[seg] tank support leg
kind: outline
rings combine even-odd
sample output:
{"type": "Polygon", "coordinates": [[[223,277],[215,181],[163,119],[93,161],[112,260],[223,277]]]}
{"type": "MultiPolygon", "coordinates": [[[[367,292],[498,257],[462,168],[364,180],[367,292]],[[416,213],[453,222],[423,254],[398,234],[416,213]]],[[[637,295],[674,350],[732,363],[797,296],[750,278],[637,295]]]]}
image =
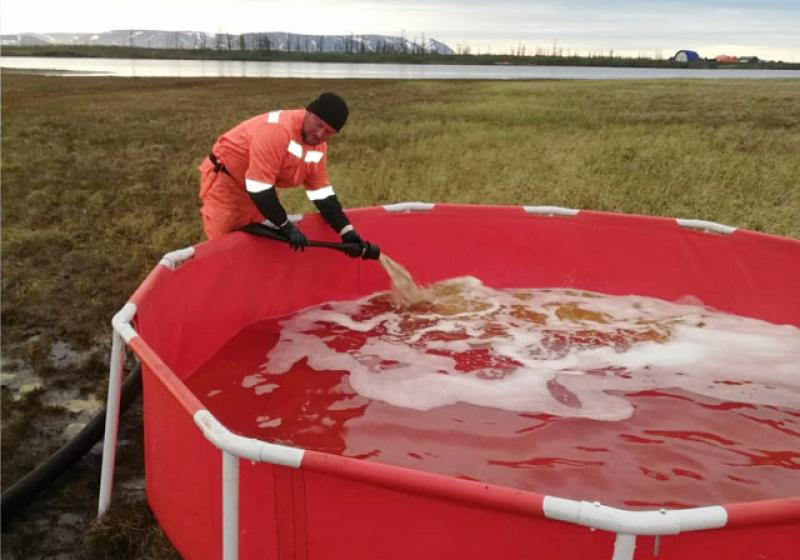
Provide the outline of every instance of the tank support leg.
{"type": "Polygon", "coordinates": [[[107,510],[110,504],[113,484],[116,448],[117,444],[122,376],[124,353],[124,343],[120,334],[114,328],[110,361],[109,383],[106,412],[100,488],[98,506],[98,517],[102,516],[107,510]]]}
{"type": "Polygon", "coordinates": [[[612,560],[633,560],[636,543],[636,535],[621,533],[617,533],[614,548],[612,560]]]}
{"type": "Polygon", "coordinates": [[[223,560],[238,560],[238,533],[239,525],[238,521],[239,507],[239,457],[223,451],[222,456],[223,512],[223,560]]]}

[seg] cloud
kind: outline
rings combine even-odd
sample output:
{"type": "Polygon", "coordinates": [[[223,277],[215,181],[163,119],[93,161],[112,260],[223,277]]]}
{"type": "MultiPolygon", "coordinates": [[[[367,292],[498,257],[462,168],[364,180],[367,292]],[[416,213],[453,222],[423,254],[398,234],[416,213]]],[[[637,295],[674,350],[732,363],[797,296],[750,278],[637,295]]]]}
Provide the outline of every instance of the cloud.
{"type": "Polygon", "coordinates": [[[4,33],[68,31],[94,32],[130,28],[222,32],[285,31],[310,34],[383,34],[435,38],[453,46],[471,44],[473,52],[503,52],[524,42],[532,53],[535,46],[552,46],[553,42],[578,52],[613,51],[626,54],[694,48],[706,56],[713,56],[721,45],[736,46],[734,54],[751,54],[758,49],[767,58],[800,60],[800,47],[796,39],[796,29],[800,29],[800,3],[796,0],[768,0],[761,2],[741,0],[607,0],[600,2],[593,0],[498,0],[492,3],[481,0],[340,0],[336,3],[323,0],[306,0],[300,3],[271,0],[228,0],[222,10],[218,0],[74,0],[67,2],[48,0],[3,0],[0,4],[0,28],[4,33]]]}

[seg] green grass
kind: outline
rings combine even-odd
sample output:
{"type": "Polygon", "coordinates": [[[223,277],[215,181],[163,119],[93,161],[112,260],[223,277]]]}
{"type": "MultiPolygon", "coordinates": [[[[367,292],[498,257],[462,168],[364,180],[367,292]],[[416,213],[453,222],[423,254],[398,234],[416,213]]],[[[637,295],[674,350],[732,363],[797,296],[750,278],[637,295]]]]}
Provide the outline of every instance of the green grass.
{"type": "MultiPolygon", "coordinates": [[[[323,89],[340,92],[351,104],[351,121],[330,146],[331,175],[344,206],[357,207],[412,200],[460,203],[557,205],[578,208],[710,220],[768,233],[800,238],[800,92],[797,80],[551,81],[494,82],[247,79],[176,79],[45,77],[3,72],[2,81],[2,355],[24,358],[45,375],[45,392],[51,383],[76,383],[102,392],[107,369],[98,358],[68,379],[48,365],[49,344],[64,340],[77,350],[96,348],[110,339],[109,320],[165,252],[202,241],[196,168],[218,135],[245,118],[276,108],[304,105],[323,89]]],[[[3,396],[3,485],[7,485],[55,443],[28,450],[21,443],[42,410],[37,394],[17,402],[3,396]]],[[[282,196],[289,212],[313,211],[299,188],[282,196]]],[[[103,530],[97,529],[91,547],[103,547],[103,530]]],[[[110,542],[111,549],[130,545],[110,542]]]]}
{"type": "MultiPolygon", "coordinates": [[[[333,81],[265,79],[145,79],[42,77],[8,74],[3,75],[2,180],[3,319],[4,341],[45,328],[83,346],[106,334],[108,319],[165,251],[202,241],[197,198],[198,165],[217,135],[246,117],[277,107],[302,105],[324,88],[337,90],[350,102],[353,116],[342,134],[331,143],[331,175],[345,206],[356,207],[410,200],[502,204],[543,204],[652,215],[699,218],[775,234],[800,237],[800,89],[795,81],[529,81],[525,82],[333,81]]],[[[313,211],[298,188],[283,197],[289,211],[313,211]]]]}

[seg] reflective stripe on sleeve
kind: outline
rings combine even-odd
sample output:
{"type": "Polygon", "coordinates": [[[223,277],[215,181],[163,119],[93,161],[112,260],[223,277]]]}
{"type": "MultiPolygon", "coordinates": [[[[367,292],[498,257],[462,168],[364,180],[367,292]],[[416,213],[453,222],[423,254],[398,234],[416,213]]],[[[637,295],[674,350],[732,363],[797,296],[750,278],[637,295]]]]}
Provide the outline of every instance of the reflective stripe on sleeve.
{"type": "Polygon", "coordinates": [[[320,151],[308,150],[305,156],[304,161],[308,163],[318,163],[322,158],[324,154],[320,151]]]}
{"type": "Polygon", "coordinates": [[[250,193],[258,193],[266,191],[274,187],[272,186],[274,185],[265,183],[250,179],[245,180],[246,187],[246,191],[250,193]]]}
{"type": "Polygon", "coordinates": [[[291,154],[298,158],[303,158],[303,150],[302,146],[293,140],[290,140],[287,150],[291,154]]]}
{"type": "Polygon", "coordinates": [[[267,118],[267,122],[272,124],[276,124],[279,123],[279,119],[281,111],[279,110],[275,110],[277,111],[272,111],[268,113],[267,118]]]}
{"type": "Polygon", "coordinates": [[[311,201],[315,201],[322,200],[331,196],[336,195],[332,186],[328,185],[328,186],[313,190],[306,190],[307,197],[311,201]]]}

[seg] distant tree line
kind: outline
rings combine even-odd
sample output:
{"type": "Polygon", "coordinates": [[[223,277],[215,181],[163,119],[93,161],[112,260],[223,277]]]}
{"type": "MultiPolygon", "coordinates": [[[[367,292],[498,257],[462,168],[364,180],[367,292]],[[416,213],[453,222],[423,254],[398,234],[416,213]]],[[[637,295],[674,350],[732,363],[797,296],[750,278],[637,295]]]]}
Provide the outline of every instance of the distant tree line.
{"type": "MultiPolygon", "coordinates": [[[[395,39],[379,36],[373,38],[352,34],[343,37],[299,35],[290,33],[278,34],[278,38],[272,39],[268,33],[249,33],[237,35],[222,33],[217,33],[210,37],[205,34],[195,34],[191,45],[185,47],[194,50],[238,51],[287,52],[299,53],[396,54],[435,55],[437,51],[427,46],[424,33],[419,39],[408,40],[402,35],[395,39]]],[[[177,38],[172,42],[168,42],[168,48],[180,48],[177,38]]],[[[129,45],[133,47],[133,37],[129,45]]]]}

